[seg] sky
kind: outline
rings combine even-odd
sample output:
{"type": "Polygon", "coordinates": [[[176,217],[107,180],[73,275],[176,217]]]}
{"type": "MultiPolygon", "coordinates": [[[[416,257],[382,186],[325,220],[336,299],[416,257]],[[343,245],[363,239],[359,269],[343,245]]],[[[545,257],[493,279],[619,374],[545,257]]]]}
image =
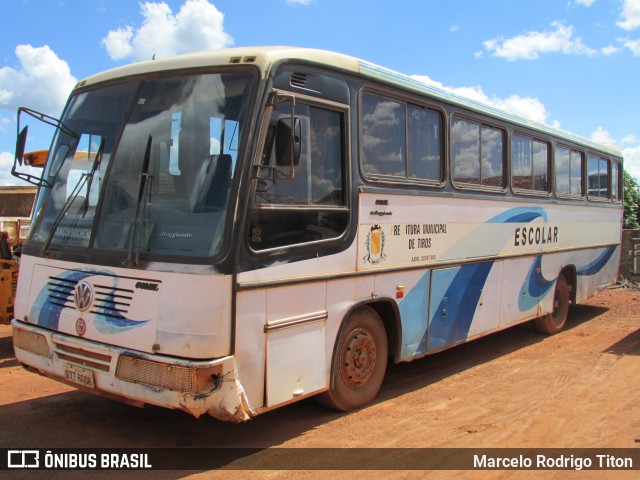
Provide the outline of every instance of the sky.
{"type": "MultiPolygon", "coordinates": [[[[282,45],[326,49],[358,57],[539,122],[555,126],[602,143],[617,145],[623,152],[626,170],[640,180],[640,0],[315,0],[167,0],[163,1],[103,0],[3,0],[0,21],[0,185],[24,185],[10,174],[15,148],[17,107],[24,106],[58,118],[73,86],[86,76],[128,63],[192,51],[247,46],[282,45]]],[[[53,128],[30,132],[28,150],[49,148],[53,128]]]]}

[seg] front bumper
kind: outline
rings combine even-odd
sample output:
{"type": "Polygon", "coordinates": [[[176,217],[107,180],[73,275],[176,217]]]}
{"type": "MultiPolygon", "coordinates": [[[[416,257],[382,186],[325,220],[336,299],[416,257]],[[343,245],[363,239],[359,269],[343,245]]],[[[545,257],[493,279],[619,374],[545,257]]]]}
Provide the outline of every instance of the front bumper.
{"type": "Polygon", "coordinates": [[[13,319],[12,324],[15,355],[19,362],[48,377],[87,391],[137,406],[150,405],[183,410],[197,417],[205,413],[224,421],[242,422],[255,416],[237,376],[234,357],[230,356],[206,361],[194,361],[154,354],[149,354],[98,343],[80,338],[47,330],[13,319]]]}

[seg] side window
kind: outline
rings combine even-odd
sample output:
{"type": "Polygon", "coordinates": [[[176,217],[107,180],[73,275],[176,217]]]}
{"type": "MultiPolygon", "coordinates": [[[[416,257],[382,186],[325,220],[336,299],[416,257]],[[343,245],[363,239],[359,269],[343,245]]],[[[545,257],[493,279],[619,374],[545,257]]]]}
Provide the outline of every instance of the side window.
{"type": "Polygon", "coordinates": [[[458,119],[454,119],[452,127],[452,178],[455,183],[480,184],[480,124],[458,119]]]}
{"type": "Polygon", "coordinates": [[[504,160],[504,136],[501,130],[472,121],[454,118],[452,125],[452,180],[456,183],[475,185],[489,187],[504,188],[503,168],[504,160]]]}
{"type": "MultiPolygon", "coordinates": [[[[259,178],[255,180],[256,184],[249,227],[249,243],[254,250],[261,250],[330,239],[339,237],[345,229],[348,219],[345,189],[345,112],[296,102],[295,113],[301,124],[301,153],[293,178],[285,178],[275,169],[273,179],[259,178]]],[[[277,166],[275,155],[276,144],[275,139],[279,120],[290,118],[290,104],[286,103],[275,108],[271,116],[261,160],[261,166],[289,171],[287,167],[277,166]]]]}
{"type": "Polygon", "coordinates": [[[583,153],[572,150],[570,160],[570,194],[575,195],[581,196],[584,194],[583,185],[583,177],[584,155],[583,153]]]}
{"type": "Polygon", "coordinates": [[[529,137],[514,134],[512,142],[512,184],[514,189],[521,190],[528,190],[538,192],[549,192],[549,183],[548,179],[549,171],[549,148],[547,143],[535,140],[529,137]]]}
{"type": "Polygon", "coordinates": [[[555,152],[555,175],[556,193],[559,195],[580,197],[583,193],[582,180],[582,168],[584,161],[584,157],[582,153],[562,146],[557,146],[555,152]]]}
{"type": "Polygon", "coordinates": [[[494,128],[483,126],[481,130],[481,182],[483,186],[489,186],[503,188],[505,184],[503,171],[504,157],[504,136],[501,130],[494,128]]]}
{"type": "Polygon", "coordinates": [[[368,177],[392,176],[397,179],[440,182],[442,178],[442,122],[441,115],[432,109],[367,93],[362,98],[361,129],[361,142],[362,154],[361,165],[363,173],[368,177]]]}
{"type": "Polygon", "coordinates": [[[612,179],[611,184],[611,188],[612,194],[611,196],[614,201],[618,202],[622,200],[620,189],[621,182],[620,181],[620,174],[621,170],[620,168],[620,164],[616,162],[612,162],[611,167],[612,167],[611,174],[612,179]]]}
{"type": "Polygon", "coordinates": [[[362,167],[365,175],[382,175],[406,177],[405,154],[406,117],[404,104],[388,99],[367,94],[362,98],[362,167]]]}
{"type": "Polygon", "coordinates": [[[441,115],[432,110],[415,106],[408,106],[408,169],[407,176],[410,178],[431,180],[439,182],[442,178],[441,142],[441,115]]]}
{"type": "Polygon", "coordinates": [[[591,199],[605,199],[609,198],[609,190],[608,173],[609,160],[594,156],[589,156],[588,163],[588,194],[591,199]]]}

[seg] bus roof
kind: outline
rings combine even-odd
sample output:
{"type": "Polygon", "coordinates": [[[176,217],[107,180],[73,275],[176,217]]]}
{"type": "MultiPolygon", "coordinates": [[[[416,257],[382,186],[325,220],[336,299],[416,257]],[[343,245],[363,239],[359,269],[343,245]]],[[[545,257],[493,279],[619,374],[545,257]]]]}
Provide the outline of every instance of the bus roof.
{"type": "Polygon", "coordinates": [[[112,69],[89,77],[79,82],[76,87],[81,87],[122,77],[162,71],[237,64],[242,65],[250,64],[259,66],[265,76],[273,64],[286,60],[320,64],[397,86],[457,106],[461,107],[568,141],[581,144],[589,148],[621,158],[621,150],[614,145],[600,144],[576,134],[541,123],[533,121],[497,108],[419,81],[409,76],[351,56],[323,50],[278,46],[276,47],[245,47],[195,52],[140,62],[112,69]]]}

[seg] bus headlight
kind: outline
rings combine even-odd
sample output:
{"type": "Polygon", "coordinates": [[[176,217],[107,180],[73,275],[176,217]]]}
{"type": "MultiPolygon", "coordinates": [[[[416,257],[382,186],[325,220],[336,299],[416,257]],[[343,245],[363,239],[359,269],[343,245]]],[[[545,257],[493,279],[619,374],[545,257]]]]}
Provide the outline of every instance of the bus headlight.
{"type": "Polygon", "coordinates": [[[219,388],[222,377],[222,370],[220,366],[201,368],[169,364],[126,355],[122,355],[119,359],[116,374],[118,379],[182,393],[197,394],[209,393],[219,388]]]}
{"type": "Polygon", "coordinates": [[[51,353],[45,336],[40,334],[31,332],[14,327],[12,333],[13,337],[13,341],[15,348],[19,349],[41,356],[48,358],[51,358],[51,353]]]}

